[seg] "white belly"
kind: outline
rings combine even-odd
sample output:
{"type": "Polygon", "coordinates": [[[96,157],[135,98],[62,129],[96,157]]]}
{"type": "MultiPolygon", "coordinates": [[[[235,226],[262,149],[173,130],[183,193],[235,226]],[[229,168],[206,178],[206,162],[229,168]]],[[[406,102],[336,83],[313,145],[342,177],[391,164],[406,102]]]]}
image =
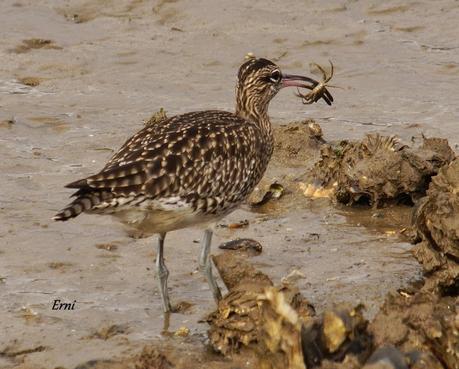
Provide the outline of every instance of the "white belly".
{"type": "Polygon", "coordinates": [[[204,214],[200,212],[195,212],[192,208],[187,205],[182,204],[173,206],[169,204],[152,203],[150,206],[143,206],[120,209],[116,212],[112,214],[114,216],[127,226],[129,232],[134,235],[143,237],[147,237],[159,233],[165,233],[179,229],[197,225],[206,226],[219,220],[232,211],[233,209],[222,214],[204,214]]]}

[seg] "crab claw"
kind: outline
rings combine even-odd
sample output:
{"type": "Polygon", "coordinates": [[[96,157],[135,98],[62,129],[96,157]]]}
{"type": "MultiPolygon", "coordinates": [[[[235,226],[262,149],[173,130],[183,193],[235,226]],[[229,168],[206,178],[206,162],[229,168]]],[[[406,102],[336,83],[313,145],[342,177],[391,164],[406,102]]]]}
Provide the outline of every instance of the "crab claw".
{"type": "Polygon", "coordinates": [[[307,101],[307,103],[317,102],[321,97],[329,106],[333,101],[333,97],[324,85],[316,94],[314,91],[315,88],[322,85],[321,83],[311,78],[305,76],[284,74],[282,76],[282,87],[290,87],[305,88],[311,90],[311,93],[306,95],[301,94],[298,89],[297,96],[302,98],[307,101]],[[313,94],[314,98],[310,99],[305,97],[310,95],[313,94]]]}

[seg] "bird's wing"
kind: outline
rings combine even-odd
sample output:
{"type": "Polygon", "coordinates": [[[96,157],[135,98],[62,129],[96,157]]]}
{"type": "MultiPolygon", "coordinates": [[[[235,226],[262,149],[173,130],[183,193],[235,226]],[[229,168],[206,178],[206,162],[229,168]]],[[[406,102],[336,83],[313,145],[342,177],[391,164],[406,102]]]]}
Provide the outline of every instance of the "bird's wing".
{"type": "Polygon", "coordinates": [[[251,188],[250,180],[257,169],[256,153],[262,150],[259,129],[254,125],[230,113],[215,111],[191,113],[173,117],[162,123],[159,127],[155,125],[143,129],[126,142],[112,158],[102,171],[97,174],[71,184],[66,187],[78,188],[86,194],[89,191],[101,191],[108,192],[115,197],[143,196],[151,199],[177,197],[188,200],[194,204],[205,198],[219,199],[224,198],[238,200],[234,197],[246,194],[251,188]]]}

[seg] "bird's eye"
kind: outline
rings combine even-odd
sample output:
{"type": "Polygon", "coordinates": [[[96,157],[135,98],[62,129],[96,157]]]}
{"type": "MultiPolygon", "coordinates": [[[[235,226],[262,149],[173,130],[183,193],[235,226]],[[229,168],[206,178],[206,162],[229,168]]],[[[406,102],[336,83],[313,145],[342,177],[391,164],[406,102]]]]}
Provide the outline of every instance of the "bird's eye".
{"type": "Polygon", "coordinates": [[[279,70],[276,70],[272,72],[270,76],[270,81],[276,83],[278,83],[279,82],[281,78],[281,74],[279,70]]]}

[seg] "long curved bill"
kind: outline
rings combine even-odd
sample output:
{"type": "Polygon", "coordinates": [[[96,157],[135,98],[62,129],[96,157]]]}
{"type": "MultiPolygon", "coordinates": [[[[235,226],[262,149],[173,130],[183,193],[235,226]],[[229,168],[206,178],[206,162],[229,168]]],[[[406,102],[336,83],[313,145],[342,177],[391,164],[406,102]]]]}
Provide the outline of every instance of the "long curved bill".
{"type": "MultiPolygon", "coordinates": [[[[290,87],[305,88],[311,90],[311,91],[321,83],[309,77],[297,75],[282,74],[282,78],[281,82],[282,88],[286,87],[290,87]]],[[[329,105],[331,105],[333,101],[333,98],[329,91],[323,86],[322,92],[317,95],[317,102],[321,98],[329,105]]]]}

